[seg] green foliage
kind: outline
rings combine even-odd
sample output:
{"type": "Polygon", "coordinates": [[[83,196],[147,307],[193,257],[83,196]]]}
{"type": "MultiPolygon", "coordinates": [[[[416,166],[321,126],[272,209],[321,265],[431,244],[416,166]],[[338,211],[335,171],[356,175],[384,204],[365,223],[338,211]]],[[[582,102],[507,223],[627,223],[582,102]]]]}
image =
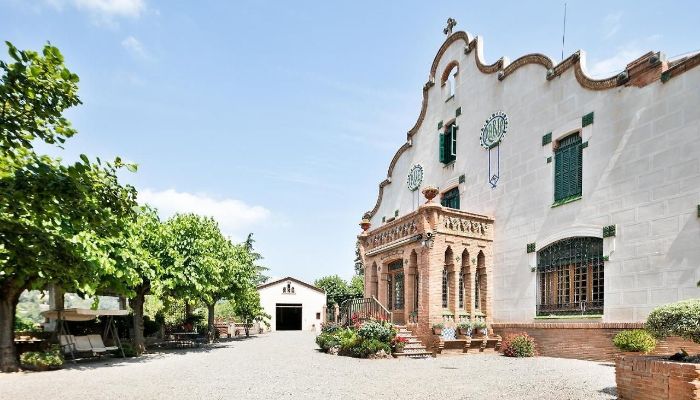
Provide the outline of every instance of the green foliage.
{"type": "Polygon", "coordinates": [[[501,347],[504,355],[511,357],[531,357],[535,355],[535,343],[534,338],[530,337],[526,332],[521,333],[508,336],[503,342],[501,347]]]}
{"type": "Polygon", "coordinates": [[[471,328],[471,323],[467,322],[462,322],[464,323],[459,323],[457,326],[458,328],[466,330],[470,328],[471,328]]]}
{"type": "Polygon", "coordinates": [[[349,298],[362,298],[364,295],[364,275],[354,275],[351,279],[348,289],[349,298]]]}
{"type": "Polygon", "coordinates": [[[444,328],[444,324],[442,323],[436,323],[432,325],[432,328],[437,329],[442,329],[444,328]]]}
{"type": "Polygon", "coordinates": [[[384,321],[377,321],[369,320],[361,325],[357,332],[359,336],[366,340],[375,339],[384,342],[389,343],[396,334],[396,330],[393,328],[392,324],[384,321]]]}
{"type": "Polygon", "coordinates": [[[622,331],[615,335],[613,339],[613,344],[619,349],[623,351],[650,353],[656,346],[656,341],[650,333],[642,329],[637,329],[635,330],[628,330],[622,331]]]}
{"type": "Polygon", "coordinates": [[[645,327],[654,337],[661,339],[670,336],[677,336],[700,344],[700,299],[690,299],[666,305],[656,308],[649,315],[645,327]]]}
{"type": "MultiPolygon", "coordinates": [[[[255,287],[251,285],[238,294],[235,299],[235,305],[236,313],[245,324],[250,324],[254,322],[261,322],[269,326],[269,320],[271,317],[265,312],[260,303],[259,293],[255,287]]],[[[248,331],[246,329],[246,335],[248,335],[248,331]]]]}
{"type": "Polygon", "coordinates": [[[65,139],[74,135],[75,131],[68,120],[62,115],[65,110],[80,103],[77,93],[79,78],[65,66],[63,56],[57,48],[49,44],[45,45],[41,54],[28,50],[18,50],[12,43],[6,42],[11,60],[8,62],[0,61],[0,68],[2,75],[0,86],[0,101],[3,105],[0,111],[0,152],[11,153],[18,148],[31,148],[33,140],[38,139],[50,144],[58,142],[63,143],[65,139]]]}
{"type": "Polygon", "coordinates": [[[363,323],[356,329],[352,327],[345,327],[335,324],[323,324],[322,331],[316,338],[316,342],[321,349],[327,352],[332,348],[336,348],[339,354],[354,357],[364,358],[377,353],[378,351],[383,350],[388,354],[391,354],[392,345],[396,345],[396,330],[390,323],[383,321],[368,320],[363,323]]]}
{"type": "Polygon", "coordinates": [[[32,332],[37,330],[37,326],[33,320],[20,316],[16,316],[14,323],[14,332],[32,332]]]}
{"type": "MultiPolygon", "coordinates": [[[[124,353],[124,357],[129,358],[138,356],[138,353],[135,347],[131,343],[127,342],[122,342],[122,349],[124,353]]],[[[112,355],[115,357],[121,358],[122,356],[122,351],[118,349],[112,351],[112,355]]]]}
{"type": "Polygon", "coordinates": [[[215,318],[221,320],[233,321],[236,317],[236,309],[234,300],[223,300],[218,302],[215,306],[215,318]]]}
{"type": "MultiPolygon", "coordinates": [[[[47,44],[41,54],[30,51],[20,51],[8,42],[10,62],[0,61],[1,76],[0,81],[0,171],[0,301],[12,307],[2,307],[0,329],[12,330],[10,319],[14,315],[18,298],[24,290],[42,289],[49,283],[57,284],[65,290],[83,295],[93,295],[99,288],[108,287],[114,293],[126,293],[140,278],[130,267],[132,257],[127,228],[135,218],[136,192],[133,187],[120,185],[116,172],[123,167],[135,169],[117,157],[112,163],[91,160],[83,154],[76,163],[64,164],[61,160],[34,153],[32,140],[38,140],[49,144],[62,143],[76,132],[63,115],[65,110],[80,103],[77,94],[78,77],[67,69],[57,48],[47,44]]],[[[13,371],[17,369],[15,356],[0,358],[0,371],[13,371]]]]}
{"type": "Polygon", "coordinates": [[[360,298],[363,296],[363,285],[362,278],[358,281],[357,277],[353,278],[350,285],[338,275],[331,275],[316,280],[314,285],[322,289],[326,292],[327,300],[327,305],[331,306],[335,304],[340,304],[347,299],[360,298]]]}
{"type": "Polygon", "coordinates": [[[47,351],[25,352],[20,355],[20,363],[23,365],[39,368],[58,367],[63,366],[64,360],[61,353],[60,348],[52,348],[51,350],[47,351]]]}
{"type": "Polygon", "coordinates": [[[475,319],[475,320],[471,322],[471,325],[472,329],[483,329],[487,328],[487,324],[486,324],[485,320],[481,319],[475,319]]]}

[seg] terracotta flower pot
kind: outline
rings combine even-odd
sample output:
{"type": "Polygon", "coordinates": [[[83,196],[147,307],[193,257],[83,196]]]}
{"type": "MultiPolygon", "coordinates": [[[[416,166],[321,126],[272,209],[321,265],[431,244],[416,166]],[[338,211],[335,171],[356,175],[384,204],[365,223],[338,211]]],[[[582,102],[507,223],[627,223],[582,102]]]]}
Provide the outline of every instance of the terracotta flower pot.
{"type": "Polygon", "coordinates": [[[359,224],[362,230],[366,232],[369,228],[370,228],[371,224],[369,219],[363,219],[360,224],[359,224]]]}
{"type": "Polygon", "coordinates": [[[430,203],[438,194],[439,193],[439,189],[437,187],[433,186],[426,186],[422,191],[423,194],[427,200],[426,204],[427,203],[430,203]]]}
{"type": "Polygon", "coordinates": [[[442,333],[442,328],[438,328],[434,327],[432,329],[434,335],[441,335],[442,333]]]}

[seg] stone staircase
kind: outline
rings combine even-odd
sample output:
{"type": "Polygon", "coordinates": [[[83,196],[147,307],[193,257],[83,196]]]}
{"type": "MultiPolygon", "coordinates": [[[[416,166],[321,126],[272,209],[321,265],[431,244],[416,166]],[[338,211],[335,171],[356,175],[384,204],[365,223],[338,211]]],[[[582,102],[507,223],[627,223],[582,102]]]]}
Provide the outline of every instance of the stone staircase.
{"type": "Polygon", "coordinates": [[[396,325],[399,331],[396,336],[405,337],[408,341],[401,353],[395,352],[392,356],[399,358],[399,357],[410,358],[424,358],[435,357],[434,353],[427,350],[426,346],[404,325],[396,325]]]}

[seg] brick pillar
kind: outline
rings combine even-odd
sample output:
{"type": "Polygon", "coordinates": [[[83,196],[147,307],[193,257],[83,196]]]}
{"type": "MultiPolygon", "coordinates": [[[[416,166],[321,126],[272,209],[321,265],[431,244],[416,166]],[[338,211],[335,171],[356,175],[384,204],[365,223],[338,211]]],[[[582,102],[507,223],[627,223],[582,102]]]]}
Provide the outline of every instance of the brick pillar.
{"type": "Polygon", "coordinates": [[[379,273],[377,300],[385,307],[388,309],[389,305],[387,304],[388,294],[388,275],[385,270],[387,266],[382,266],[382,270],[379,273]]]}
{"type": "Polygon", "coordinates": [[[405,266],[404,281],[404,321],[408,323],[410,314],[414,309],[414,303],[415,275],[412,268],[406,268],[405,266]]]}

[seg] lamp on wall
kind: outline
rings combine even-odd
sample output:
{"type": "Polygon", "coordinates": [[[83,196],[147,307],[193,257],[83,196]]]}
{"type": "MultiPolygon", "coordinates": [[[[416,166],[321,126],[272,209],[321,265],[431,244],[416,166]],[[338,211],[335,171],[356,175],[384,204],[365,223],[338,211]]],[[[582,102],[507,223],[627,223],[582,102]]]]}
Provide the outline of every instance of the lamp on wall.
{"type": "Polygon", "coordinates": [[[433,233],[431,232],[426,232],[423,236],[421,242],[422,246],[427,247],[432,247],[433,242],[434,240],[433,233]]]}

